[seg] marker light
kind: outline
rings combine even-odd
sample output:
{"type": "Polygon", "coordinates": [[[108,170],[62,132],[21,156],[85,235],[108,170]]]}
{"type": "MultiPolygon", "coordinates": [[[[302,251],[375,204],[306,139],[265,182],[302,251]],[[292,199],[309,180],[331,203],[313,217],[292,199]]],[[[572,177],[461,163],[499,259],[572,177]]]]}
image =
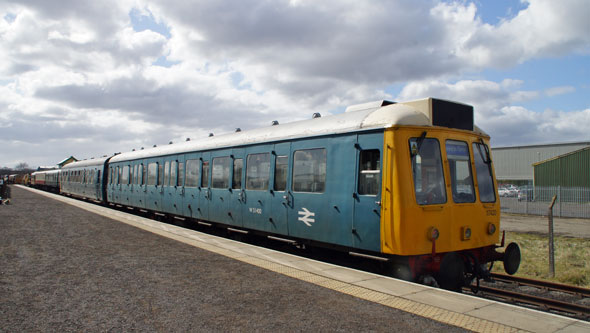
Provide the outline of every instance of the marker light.
{"type": "Polygon", "coordinates": [[[489,235],[493,235],[495,233],[496,229],[496,228],[495,224],[491,223],[489,223],[488,226],[487,231],[489,235]]]}
{"type": "Polygon", "coordinates": [[[461,228],[462,230],[462,240],[469,240],[471,236],[472,232],[470,227],[466,226],[465,226],[461,228]]]}
{"type": "Polygon", "coordinates": [[[439,230],[437,228],[433,227],[431,227],[428,232],[428,239],[432,241],[433,241],[439,238],[439,230]]]}

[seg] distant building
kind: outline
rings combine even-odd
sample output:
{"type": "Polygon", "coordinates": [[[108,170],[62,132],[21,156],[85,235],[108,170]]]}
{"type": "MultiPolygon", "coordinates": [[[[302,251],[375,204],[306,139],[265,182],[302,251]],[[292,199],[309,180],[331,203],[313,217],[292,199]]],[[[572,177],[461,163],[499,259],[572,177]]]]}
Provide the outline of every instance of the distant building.
{"type": "Polygon", "coordinates": [[[552,144],[504,147],[496,147],[491,149],[497,179],[499,183],[508,183],[516,185],[532,185],[535,178],[533,164],[576,151],[590,146],[590,141],[584,142],[560,143],[552,144]]]}
{"type": "Polygon", "coordinates": [[[586,147],[566,154],[560,155],[550,159],[543,161],[534,164],[534,182],[535,186],[551,186],[574,187],[586,187],[590,188],[590,147],[586,147]]]}
{"type": "Polygon", "coordinates": [[[75,157],[71,156],[58,163],[58,167],[61,168],[66,165],[70,163],[78,161],[75,157]]]}

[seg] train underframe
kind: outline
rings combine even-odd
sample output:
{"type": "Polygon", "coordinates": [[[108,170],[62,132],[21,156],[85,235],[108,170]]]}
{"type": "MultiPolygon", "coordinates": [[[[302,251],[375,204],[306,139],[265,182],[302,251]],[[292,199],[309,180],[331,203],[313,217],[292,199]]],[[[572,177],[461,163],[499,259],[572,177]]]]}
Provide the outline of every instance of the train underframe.
{"type": "Polygon", "coordinates": [[[392,276],[410,281],[414,281],[435,286],[449,290],[459,291],[464,287],[471,287],[473,282],[476,281],[475,293],[480,280],[490,281],[490,272],[495,261],[502,261],[506,273],[512,275],[516,273],[520,265],[521,256],[519,246],[515,243],[509,243],[504,252],[498,252],[497,248],[504,248],[504,235],[501,245],[492,245],[484,247],[453,252],[439,253],[434,252],[427,255],[411,256],[399,258],[391,265],[390,272],[392,276]]]}

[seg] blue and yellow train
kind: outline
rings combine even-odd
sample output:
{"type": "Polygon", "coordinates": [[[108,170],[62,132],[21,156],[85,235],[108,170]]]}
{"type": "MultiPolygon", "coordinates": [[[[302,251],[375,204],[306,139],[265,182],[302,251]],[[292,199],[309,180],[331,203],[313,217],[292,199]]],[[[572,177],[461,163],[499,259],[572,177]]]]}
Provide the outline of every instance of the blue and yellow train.
{"type": "Polygon", "coordinates": [[[501,260],[507,273],[515,274],[520,262],[520,249],[512,242],[502,254],[495,250],[504,245],[504,237],[500,240],[500,205],[489,146],[489,136],[474,124],[473,106],[437,99],[428,99],[402,103],[383,101],[349,107],[344,114],[325,117],[314,114],[313,119],[281,125],[275,123],[268,127],[124,153],[102,158],[71,163],[60,170],[60,191],[64,194],[222,227],[241,232],[255,233],[290,242],[335,248],[366,259],[383,261],[394,276],[410,280],[436,281],[442,288],[457,289],[475,279],[488,277],[488,264],[501,260]]]}

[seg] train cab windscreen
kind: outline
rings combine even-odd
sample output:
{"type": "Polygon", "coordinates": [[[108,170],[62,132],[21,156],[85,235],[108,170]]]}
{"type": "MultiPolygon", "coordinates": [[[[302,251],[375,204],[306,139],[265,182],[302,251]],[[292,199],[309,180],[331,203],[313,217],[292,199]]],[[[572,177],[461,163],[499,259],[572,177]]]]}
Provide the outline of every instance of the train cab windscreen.
{"type": "Polygon", "coordinates": [[[477,178],[479,196],[481,202],[495,202],[496,198],[493,179],[492,175],[491,162],[489,154],[489,148],[485,144],[473,143],[473,153],[477,178]]]}
{"type": "Polygon", "coordinates": [[[451,140],[447,140],[445,145],[449,168],[450,170],[452,195],[454,203],[471,203],[475,202],[475,195],[471,167],[469,151],[469,147],[466,142],[451,140]]]}
{"type": "Polygon", "coordinates": [[[416,196],[416,200],[419,205],[442,204],[447,202],[440,146],[438,139],[420,137],[422,138],[411,138],[409,143],[412,159],[412,167],[414,186],[416,196]]]}

